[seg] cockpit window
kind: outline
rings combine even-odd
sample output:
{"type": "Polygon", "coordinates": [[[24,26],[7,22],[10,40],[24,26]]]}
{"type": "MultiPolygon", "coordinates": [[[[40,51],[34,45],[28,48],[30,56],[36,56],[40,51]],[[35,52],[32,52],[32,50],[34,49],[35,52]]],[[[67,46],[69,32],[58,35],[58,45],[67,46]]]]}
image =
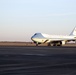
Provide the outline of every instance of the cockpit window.
{"type": "Polygon", "coordinates": [[[34,36],[37,35],[36,33],[34,36]]]}

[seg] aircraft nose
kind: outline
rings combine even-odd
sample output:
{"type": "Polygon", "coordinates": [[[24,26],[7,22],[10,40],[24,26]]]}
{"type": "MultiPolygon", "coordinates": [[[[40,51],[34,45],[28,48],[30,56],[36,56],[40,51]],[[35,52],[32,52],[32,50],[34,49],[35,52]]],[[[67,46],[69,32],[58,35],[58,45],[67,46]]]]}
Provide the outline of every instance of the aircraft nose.
{"type": "Polygon", "coordinates": [[[31,39],[32,41],[36,41],[36,37],[34,36],[32,36],[31,39]]]}
{"type": "Polygon", "coordinates": [[[34,36],[33,37],[32,35],[31,40],[34,40],[34,36]]]}

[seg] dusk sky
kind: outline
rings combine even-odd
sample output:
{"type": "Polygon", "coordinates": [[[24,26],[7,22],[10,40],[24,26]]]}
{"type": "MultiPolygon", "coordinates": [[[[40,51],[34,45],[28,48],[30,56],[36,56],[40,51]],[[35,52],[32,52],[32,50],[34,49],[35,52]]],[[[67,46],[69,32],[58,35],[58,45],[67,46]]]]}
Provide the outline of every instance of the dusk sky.
{"type": "Polygon", "coordinates": [[[33,34],[38,32],[42,33],[62,35],[69,35],[73,29],[76,25],[76,0],[0,0],[0,41],[22,41],[26,42],[27,41],[31,41],[31,39],[30,39],[33,34]]]}

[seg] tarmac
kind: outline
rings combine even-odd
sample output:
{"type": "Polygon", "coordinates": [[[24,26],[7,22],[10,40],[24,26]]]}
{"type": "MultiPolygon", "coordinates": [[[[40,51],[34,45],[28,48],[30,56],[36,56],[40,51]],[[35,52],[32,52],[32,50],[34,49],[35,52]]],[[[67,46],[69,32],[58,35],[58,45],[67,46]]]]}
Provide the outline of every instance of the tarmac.
{"type": "Polygon", "coordinates": [[[14,46],[0,46],[0,75],[76,75],[76,46],[66,46],[58,47],[54,47],[38,46],[40,47],[30,46],[22,47],[16,46],[18,47],[14,46]]]}

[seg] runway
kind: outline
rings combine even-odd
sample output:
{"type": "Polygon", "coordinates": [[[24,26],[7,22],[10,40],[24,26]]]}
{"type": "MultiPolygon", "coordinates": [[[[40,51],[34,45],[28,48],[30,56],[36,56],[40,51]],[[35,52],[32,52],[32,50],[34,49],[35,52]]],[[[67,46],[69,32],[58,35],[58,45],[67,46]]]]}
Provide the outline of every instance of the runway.
{"type": "Polygon", "coordinates": [[[8,47],[0,47],[0,75],[76,75],[76,47],[71,47],[67,46],[66,48],[66,46],[62,47],[42,47],[44,46],[40,47],[32,47],[34,46],[30,47],[29,46],[27,47],[10,47],[6,46],[8,47]]]}

